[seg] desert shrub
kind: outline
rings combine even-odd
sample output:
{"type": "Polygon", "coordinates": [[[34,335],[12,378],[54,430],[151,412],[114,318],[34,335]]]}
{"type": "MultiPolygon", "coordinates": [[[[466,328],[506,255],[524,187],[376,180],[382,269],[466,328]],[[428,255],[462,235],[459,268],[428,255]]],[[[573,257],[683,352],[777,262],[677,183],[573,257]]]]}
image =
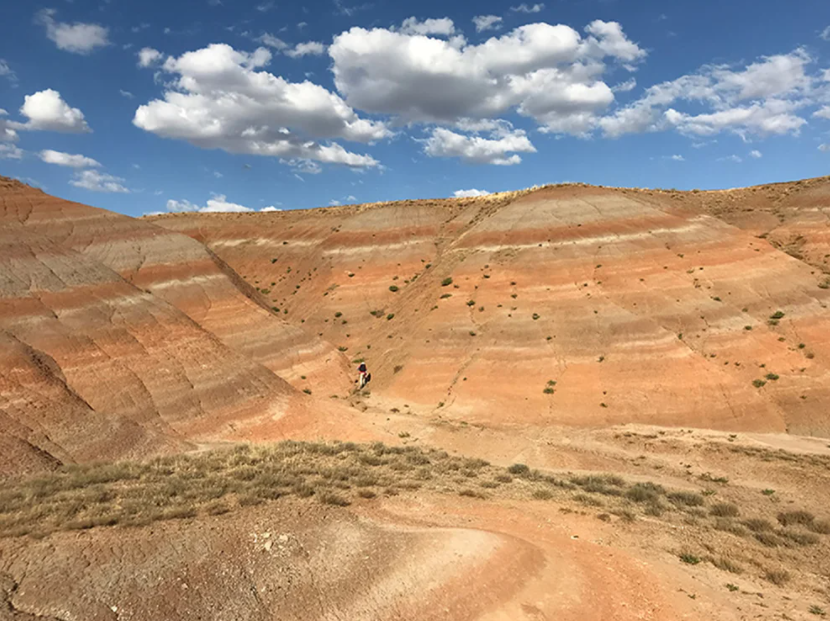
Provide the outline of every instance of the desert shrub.
{"type": "Polygon", "coordinates": [[[809,524],[808,527],[811,531],[820,534],[826,535],[830,534],[830,521],[824,520],[816,520],[809,524]]]}
{"type": "Polygon", "coordinates": [[[773,530],[773,525],[767,520],[759,518],[751,518],[743,521],[743,525],[753,532],[767,532],[773,530]]]}
{"type": "Polygon", "coordinates": [[[699,557],[689,552],[681,552],[678,556],[681,561],[687,564],[696,565],[700,563],[702,559],[699,557]]]}
{"type": "Polygon", "coordinates": [[[793,511],[778,513],[777,518],[778,522],[785,527],[793,525],[800,525],[809,527],[814,521],[815,517],[812,513],[801,510],[793,511]]]}
{"type": "Polygon", "coordinates": [[[532,496],[533,498],[543,500],[548,500],[553,498],[553,494],[550,490],[544,489],[538,489],[533,491],[532,496]]]}
{"type": "Polygon", "coordinates": [[[475,490],[467,489],[463,489],[458,492],[460,496],[475,498],[480,499],[484,499],[487,497],[483,493],[475,490]]]}
{"type": "Polygon", "coordinates": [[[737,505],[730,503],[719,503],[712,506],[709,511],[710,515],[721,517],[735,517],[739,515],[739,509],[737,505]]]}
{"type": "Polygon", "coordinates": [[[711,559],[711,563],[717,568],[731,573],[738,574],[743,573],[743,567],[739,564],[730,558],[725,556],[719,556],[711,559]]]}
{"type": "Polygon", "coordinates": [[[657,502],[659,497],[666,492],[661,486],[649,482],[645,483],[637,483],[632,486],[625,492],[625,496],[630,500],[640,503],[652,503],[657,502]]]}
{"type": "Polygon", "coordinates": [[[603,502],[596,498],[582,493],[578,493],[573,496],[574,500],[580,503],[588,506],[599,507],[603,507],[603,502]]]}
{"type": "Polygon", "coordinates": [[[659,517],[663,515],[665,508],[658,500],[655,500],[650,502],[645,506],[644,511],[645,514],[650,516],[659,517]]]}
{"type": "Polygon", "coordinates": [[[727,518],[719,518],[715,520],[713,527],[717,530],[743,537],[747,535],[748,533],[747,529],[742,525],[727,518]]]}
{"type": "Polygon", "coordinates": [[[509,473],[518,476],[526,476],[530,473],[530,469],[527,465],[519,463],[515,463],[510,466],[507,469],[509,473]]]}
{"type": "Polygon", "coordinates": [[[790,579],[790,573],[783,569],[777,569],[775,570],[768,570],[765,574],[765,579],[770,582],[776,585],[781,586],[787,583],[790,579]]]}
{"type": "Polygon", "coordinates": [[[338,494],[334,492],[325,491],[317,495],[318,500],[322,503],[337,506],[347,506],[350,504],[349,500],[338,494]]]}
{"type": "Polygon", "coordinates": [[[667,495],[667,497],[673,504],[691,507],[702,506],[704,503],[704,499],[701,494],[690,492],[672,492],[667,495]]]}
{"type": "Polygon", "coordinates": [[[766,531],[756,532],[754,536],[756,540],[757,540],[765,546],[770,547],[781,547],[786,546],[786,541],[772,532],[766,531]]]}
{"type": "Polygon", "coordinates": [[[360,489],[358,492],[358,496],[368,499],[374,498],[378,495],[373,490],[367,489],[360,489]]]}
{"type": "Polygon", "coordinates": [[[452,284],[453,283],[453,279],[450,277],[446,277],[441,283],[442,286],[448,286],[452,284]]]}
{"type": "Polygon", "coordinates": [[[784,529],[777,531],[779,535],[801,546],[814,545],[818,543],[820,539],[816,534],[808,532],[784,529]]]}
{"type": "Polygon", "coordinates": [[[399,287],[394,285],[393,285],[389,287],[389,291],[394,292],[395,292],[399,291],[399,287]]]}

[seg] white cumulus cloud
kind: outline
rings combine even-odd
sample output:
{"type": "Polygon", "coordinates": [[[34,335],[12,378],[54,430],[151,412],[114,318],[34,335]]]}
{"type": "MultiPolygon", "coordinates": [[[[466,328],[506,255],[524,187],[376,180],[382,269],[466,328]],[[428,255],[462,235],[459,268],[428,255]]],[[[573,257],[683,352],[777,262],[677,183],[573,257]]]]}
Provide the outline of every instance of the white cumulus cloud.
{"type": "Polygon", "coordinates": [[[163,57],[162,53],[153,48],[145,47],[140,50],[137,54],[138,58],[138,66],[142,68],[147,68],[160,62],[163,57]]]}
{"type": "Polygon", "coordinates": [[[68,133],[86,133],[91,131],[86,122],[84,115],[79,109],[70,107],[62,98],[59,92],[51,89],[25,96],[23,105],[20,110],[21,114],[29,119],[25,124],[17,123],[10,123],[11,129],[54,131],[68,133]]]}
{"type": "Polygon", "coordinates": [[[598,114],[614,102],[613,92],[601,78],[609,61],[629,66],[646,56],[645,52],[624,36],[618,23],[594,21],[586,28],[586,37],[569,26],[538,23],[522,26],[499,37],[493,37],[478,45],[470,45],[461,37],[439,38],[380,28],[370,30],[355,27],[335,37],[329,49],[336,86],[349,105],[368,112],[393,115],[405,122],[430,122],[450,124],[462,118],[493,118],[510,111],[531,117],[549,131],[581,134],[594,127],[598,114]]]}
{"type": "Polygon", "coordinates": [[[282,211],[281,209],[275,206],[268,206],[261,209],[260,208],[260,212],[275,212],[282,211]]]}
{"type": "Polygon", "coordinates": [[[171,199],[167,201],[167,211],[174,212],[200,212],[204,213],[221,212],[249,212],[254,210],[248,207],[238,204],[228,202],[226,195],[213,195],[203,207],[192,203],[186,200],[179,201],[171,199]]]}
{"type": "Polygon", "coordinates": [[[340,96],[308,81],[295,84],[261,69],[271,61],[271,51],[261,47],[252,53],[239,52],[227,44],[214,44],[205,48],[167,59],[162,66],[164,72],[177,76],[167,87],[162,99],[157,99],[137,108],[133,122],[137,127],[166,138],[184,140],[203,148],[219,148],[232,153],[278,157],[284,160],[306,160],[359,168],[375,167],[379,164],[373,157],[348,151],[336,142],[318,142],[337,138],[369,143],[392,135],[384,122],[362,119],[340,96]]]}
{"type": "Polygon", "coordinates": [[[476,164],[511,165],[520,164],[521,158],[517,153],[536,152],[535,148],[522,130],[515,130],[499,132],[489,139],[478,135],[463,135],[442,127],[433,128],[430,136],[424,142],[424,152],[428,155],[434,157],[456,157],[467,163],[476,164]]]}
{"type": "Polygon", "coordinates": [[[749,154],[751,158],[759,159],[763,157],[763,154],[758,150],[751,150],[749,154]]]}
{"type": "Polygon", "coordinates": [[[483,32],[489,30],[495,30],[500,28],[503,21],[503,18],[493,15],[479,15],[472,18],[474,24],[477,32],[483,32]]]}
{"type": "Polygon", "coordinates": [[[97,48],[109,45],[107,28],[97,24],[76,22],[71,24],[55,21],[56,10],[52,9],[43,9],[37,15],[37,22],[46,27],[47,37],[55,43],[59,49],[78,54],[88,54],[97,48]]]}
{"type": "Polygon", "coordinates": [[[485,190],[473,189],[466,190],[458,190],[453,193],[454,198],[459,198],[476,197],[488,195],[491,193],[485,190]]]}
{"type": "Polygon", "coordinates": [[[42,150],[39,155],[40,159],[46,163],[62,166],[76,168],[89,168],[100,167],[100,163],[93,159],[79,154],[72,154],[51,150],[42,150]]]}
{"type": "Polygon", "coordinates": [[[601,119],[599,125],[607,137],[618,137],[626,134],[674,129],[684,134],[695,136],[711,136],[723,132],[731,132],[743,137],[748,135],[797,134],[806,121],[797,114],[798,110],[808,103],[815,79],[806,72],[813,59],[801,48],[787,54],[765,57],[742,68],[719,65],[704,66],[698,72],[649,87],[642,98],[601,119]],[[695,112],[680,110],[681,105],[690,105],[695,112]],[[699,112],[701,105],[705,111],[699,112]]]}
{"type": "Polygon", "coordinates": [[[76,173],[70,183],[73,186],[97,192],[112,193],[130,193],[130,190],[123,185],[124,179],[94,170],[83,170],[76,173]]]}

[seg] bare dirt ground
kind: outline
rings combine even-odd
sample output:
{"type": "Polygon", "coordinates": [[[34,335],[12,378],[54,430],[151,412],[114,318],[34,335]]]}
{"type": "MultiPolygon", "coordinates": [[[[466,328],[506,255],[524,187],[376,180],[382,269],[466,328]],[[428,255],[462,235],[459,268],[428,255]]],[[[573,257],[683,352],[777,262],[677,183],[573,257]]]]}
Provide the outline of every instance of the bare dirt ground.
{"type": "MultiPolygon", "coordinates": [[[[348,507],[333,507],[315,499],[281,498],[256,506],[231,508],[227,513],[165,520],[139,527],[112,526],[53,533],[41,538],[23,537],[0,539],[0,568],[6,608],[0,619],[488,619],[811,619],[830,606],[830,537],[819,535],[806,545],[775,537],[763,544],[746,524],[768,520],[771,532],[784,532],[776,517],[783,512],[808,511],[819,521],[829,518],[830,448],[811,439],[788,438],[787,449],[780,448],[782,437],[629,426],[599,430],[494,429],[384,413],[368,403],[371,397],[355,402],[367,408],[354,418],[405,451],[427,443],[461,457],[487,456],[495,468],[521,462],[568,483],[590,474],[613,473],[631,484],[650,482],[704,497],[704,504],[649,516],[642,504],[610,494],[583,481],[572,490],[553,486],[550,497],[517,492],[522,476],[497,488],[485,487],[484,475],[458,483],[452,479],[416,489],[405,487],[367,499],[354,494],[348,507]],[[726,503],[738,507],[738,514],[724,519],[711,514],[726,503]],[[461,495],[459,490],[476,490],[481,497],[461,495]]],[[[347,483],[344,494],[362,489],[347,483]]]]}

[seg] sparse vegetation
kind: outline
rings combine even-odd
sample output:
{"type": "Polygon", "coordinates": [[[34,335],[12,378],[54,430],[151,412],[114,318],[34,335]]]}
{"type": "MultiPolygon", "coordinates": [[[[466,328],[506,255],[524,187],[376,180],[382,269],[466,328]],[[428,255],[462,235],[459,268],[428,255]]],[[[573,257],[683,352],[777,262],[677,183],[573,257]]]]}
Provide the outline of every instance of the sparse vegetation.
{"type": "Polygon", "coordinates": [[[450,277],[446,277],[441,283],[442,286],[448,286],[452,284],[453,283],[453,279],[450,277]]]}
{"type": "Polygon", "coordinates": [[[394,292],[392,293],[399,291],[399,287],[395,285],[393,285],[389,287],[389,291],[394,292]]]}
{"type": "Polygon", "coordinates": [[[789,572],[784,569],[768,570],[765,575],[765,579],[772,583],[776,585],[781,586],[785,584],[790,580],[790,576],[789,572]]]}
{"type": "Polygon", "coordinates": [[[711,506],[709,513],[714,516],[721,517],[735,517],[739,515],[740,511],[737,505],[729,503],[719,503],[711,506]]]}
{"type": "Polygon", "coordinates": [[[682,562],[693,565],[696,565],[700,563],[702,559],[694,554],[687,552],[682,552],[679,556],[679,558],[682,562]]]}

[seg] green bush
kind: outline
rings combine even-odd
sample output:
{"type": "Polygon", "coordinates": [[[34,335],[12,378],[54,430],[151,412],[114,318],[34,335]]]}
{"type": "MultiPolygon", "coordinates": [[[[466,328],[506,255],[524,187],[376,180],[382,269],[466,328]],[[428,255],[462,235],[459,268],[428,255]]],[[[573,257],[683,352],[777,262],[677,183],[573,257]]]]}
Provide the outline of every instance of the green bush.
{"type": "Polygon", "coordinates": [[[453,283],[453,279],[450,277],[446,278],[441,282],[442,287],[443,286],[448,286],[452,284],[453,283]]]}

